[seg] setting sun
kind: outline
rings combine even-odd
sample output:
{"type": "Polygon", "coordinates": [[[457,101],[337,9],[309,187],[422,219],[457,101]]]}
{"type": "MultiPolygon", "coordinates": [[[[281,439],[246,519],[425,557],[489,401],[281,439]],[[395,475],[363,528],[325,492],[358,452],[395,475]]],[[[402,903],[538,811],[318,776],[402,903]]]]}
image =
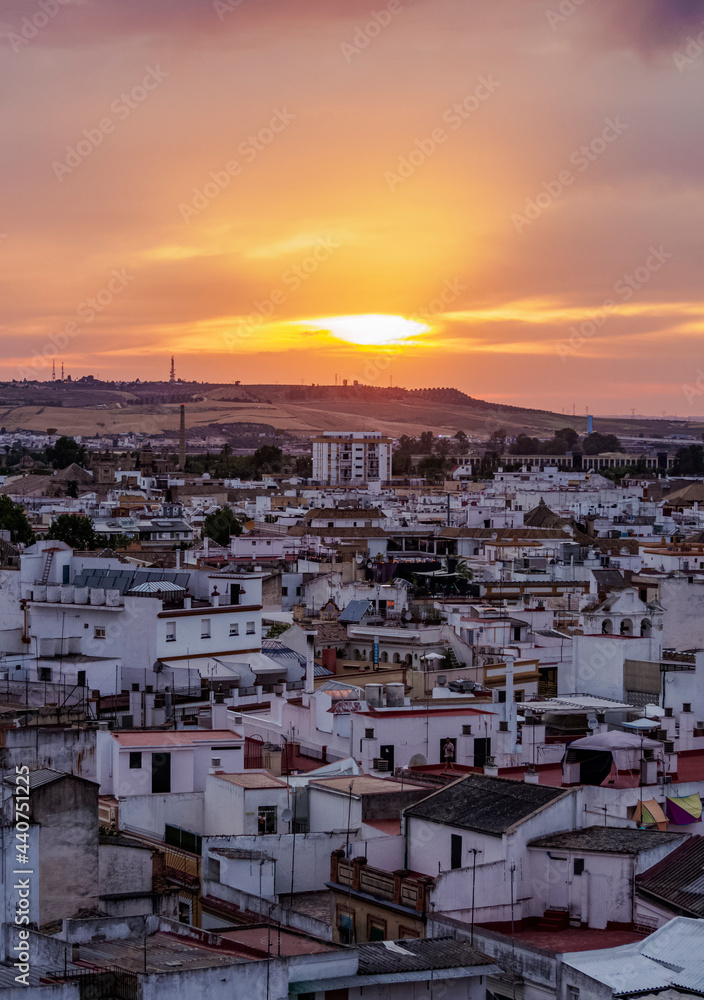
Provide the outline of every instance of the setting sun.
{"type": "Polygon", "coordinates": [[[331,317],[302,321],[301,325],[328,332],[337,339],[363,346],[384,346],[404,343],[423,333],[429,332],[431,328],[425,324],[399,316],[378,314],[331,317]]]}

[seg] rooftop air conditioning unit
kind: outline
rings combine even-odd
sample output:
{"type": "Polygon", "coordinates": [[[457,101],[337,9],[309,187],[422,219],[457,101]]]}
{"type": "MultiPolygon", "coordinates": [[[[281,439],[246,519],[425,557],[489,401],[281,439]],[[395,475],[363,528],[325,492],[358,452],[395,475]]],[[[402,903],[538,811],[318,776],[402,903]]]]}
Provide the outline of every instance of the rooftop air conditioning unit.
{"type": "Polygon", "coordinates": [[[370,740],[374,739],[374,729],[372,728],[369,728],[365,729],[365,734],[364,738],[370,740]]]}
{"type": "Polygon", "coordinates": [[[391,770],[391,766],[389,761],[385,759],[379,758],[373,758],[373,769],[378,771],[387,772],[391,770]]]}

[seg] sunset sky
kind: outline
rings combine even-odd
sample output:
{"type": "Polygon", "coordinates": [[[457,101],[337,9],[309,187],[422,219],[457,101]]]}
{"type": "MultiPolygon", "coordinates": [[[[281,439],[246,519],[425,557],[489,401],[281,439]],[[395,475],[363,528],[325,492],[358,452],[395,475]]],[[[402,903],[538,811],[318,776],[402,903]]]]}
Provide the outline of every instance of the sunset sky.
{"type": "Polygon", "coordinates": [[[332,383],[336,376],[382,385],[455,386],[478,397],[522,405],[600,413],[703,414],[704,389],[703,172],[704,0],[304,0],[0,0],[0,127],[0,320],[3,342],[0,378],[50,377],[50,369],[31,360],[54,355],[75,378],[91,373],[107,379],[167,378],[172,353],[180,377],[215,381],[332,383]]]}

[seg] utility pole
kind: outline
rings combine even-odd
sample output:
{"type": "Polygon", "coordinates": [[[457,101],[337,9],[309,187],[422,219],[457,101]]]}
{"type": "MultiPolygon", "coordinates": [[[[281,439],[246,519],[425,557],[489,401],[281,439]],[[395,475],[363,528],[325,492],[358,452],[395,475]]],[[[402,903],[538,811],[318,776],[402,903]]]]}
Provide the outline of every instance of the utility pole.
{"type": "Polygon", "coordinates": [[[473,855],[472,878],[471,920],[470,943],[472,947],[474,943],[475,900],[476,870],[476,861],[478,853],[482,853],[481,850],[474,848],[469,849],[473,855]]]}
{"type": "Polygon", "coordinates": [[[511,937],[512,959],[512,1000],[516,1000],[516,973],[515,950],[515,936],[514,913],[514,878],[516,866],[512,860],[510,867],[511,903],[511,937]]]}

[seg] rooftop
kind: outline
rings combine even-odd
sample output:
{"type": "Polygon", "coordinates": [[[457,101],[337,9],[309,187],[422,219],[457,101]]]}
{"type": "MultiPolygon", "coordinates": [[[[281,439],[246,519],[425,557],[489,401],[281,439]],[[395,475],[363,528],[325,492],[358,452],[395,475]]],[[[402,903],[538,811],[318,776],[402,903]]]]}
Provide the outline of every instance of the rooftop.
{"type": "Polygon", "coordinates": [[[255,789],[272,789],[287,788],[286,783],[267,773],[251,772],[249,773],[228,774],[220,773],[215,776],[220,779],[244,788],[255,789]]]}
{"type": "Polygon", "coordinates": [[[428,938],[358,944],[359,961],[358,975],[368,975],[414,971],[436,970],[462,967],[483,966],[492,964],[492,960],[466,942],[459,941],[449,938],[428,938]]]}
{"type": "Polygon", "coordinates": [[[311,779],[309,784],[313,787],[320,787],[327,790],[338,791],[348,794],[352,785],[352,796],[371,794],[396,794],[408,789],[411,790],[422,789],[426,786],[406,781],[402,782],[391,778],[383,778],[366,775],[351,776],[346,774],[342,776],[316,779],[311,779]]]}
{"type": "Polygon", "coordinates": [[[344,950],[344,946],[334,944],[278,927],[274,928],[264,925],[256,927],[248,927],[235,930],[221,931],[220,936],[227,942],[231,942],[234,946],[241,945],[245,956],[249,953],[254,958],[265,958],[268,954],[286,956],[320,954],[344,950]]]}
{"type": "Polygon", "coordinates": [[[657,830],[647,830],[632,828],[593,826],[584,829],[546,835],[529,842],[528,847],[601,853],[613,853],[634,855],[669,844],[674,847],[685,835],[657,830]]]}
{"type": "Polygon", "coordinates": [[[146,938],[140,937],[109,941],[82,943],[80,947],[80,966],[85,968],[86,964],[101,966],[118,966],[129,971],[141,973],[145,970],[149,973],[169,973],[231,965],[246,960],[230,951],[223,950],[221,946],[218,950],[195,938],[160,931],[146,938]]]}
{"type": "Polygon", "coordinates": [[[663,860],[646,871],[636,876],[637,888],[650,896],[655,897],[673,910],[692,917],[704,918],[704,836],[696,835],[685,841],[663,860]]]}
{"type": "Polygon", "coordinates": [[[230,730],[222,730],[191,729],[187,730],[140,730],[112,731],[111,735],[122,747],[187,746],[199,744],[232,743],[243,739],[242,735],[230,730]]]}
{"type": "Polygon", "coordinates": [[[529,817],[535,812],[566,794],[570,793],[557,788],[479,774],[470,774],[444,787],[405,811],[407,816],[427,820],[441,824],[500,836],[529,817]]]}

